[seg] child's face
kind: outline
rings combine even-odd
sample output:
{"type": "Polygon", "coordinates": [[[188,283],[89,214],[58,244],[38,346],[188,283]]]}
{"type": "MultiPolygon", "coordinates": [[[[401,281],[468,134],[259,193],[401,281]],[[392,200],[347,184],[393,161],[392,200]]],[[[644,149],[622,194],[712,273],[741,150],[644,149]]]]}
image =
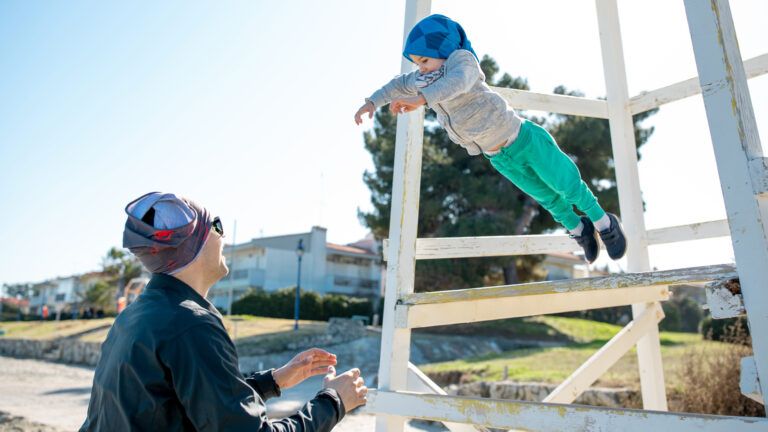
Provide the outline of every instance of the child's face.
{"type": "Polygon", "coordinates": [[[424,74],[435,71],[441,67],[445,61],[445,59],[440,59],[422,56],[410,54],[409,56],[412,60],[419,68],[420,73],[424,74]]]}

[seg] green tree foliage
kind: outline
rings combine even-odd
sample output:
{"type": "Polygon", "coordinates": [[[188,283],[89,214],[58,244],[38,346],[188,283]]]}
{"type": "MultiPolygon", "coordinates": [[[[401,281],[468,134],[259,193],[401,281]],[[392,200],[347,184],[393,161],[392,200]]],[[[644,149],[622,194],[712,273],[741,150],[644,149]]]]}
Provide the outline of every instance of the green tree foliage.
{"type": "Polygon", "coordinates": [[[93,284],[89,286],[80,294],[80,298],[84,306],[107,311],[112,311],[116,309],[117,294],[122,292],[126,284],[132,279],[141,275],[142,269],[141,264],[133,254],[126,250],[113,247],[108,250],[106,254],[102,259],[102,277],[93,284]]]}
{"type": "Polygon", "coordinates": [[[37,294],[34,289],[34,285],[30,283],[16,283],[12,284],[3,284],[3,291],[7,297],[13,298],[20,297],[25,299],[29,299],[37,294]]]}
{"type": "MultiPolygon", "coordinates": [[[[539,205],[491,167],[486,158],[469,156],[464,149],[450,141],[445,131],[435,122],[435,113],[428,109],[425,124],[418,229],[418,237],[442,237],[506,235],[547,232],[559,228],[548,212],[539,210],[539,205]]],[[[560,115],[537,118],[522,112],[520,114],[546,127],[554,136],[564,151],[575,159],[585,181],[590,185],[606,211],[619,213],[608,120],[560,115]]],[[[417,291],[471,287],[492,283],[525,281],[543,277],[537,265],[543,257],[527,256],[477,259],[421,261],[417,262],[417,291]]],[[[376,112],[373,130],[364,133],[365,146],[372,156],[375,169],[364,173],[364,181],[371,191],[372,212],[359,212],[360,219],[379,239],[388,237],[395,143],[396,119],[386,108],[376,112]]],[[[499,78],[499,67],[491,57],[485,55],[480,63],[488,84],[493,86],[529,90],[527,80],[504,73],[499,78]]],[[[644,144],[652,132],[652,128],[643,128],[638,124],[654,112],[647,112],[634,117],[638,147],[644,144]]],[[[555,93],[574,96],[580,95],[561,86],[555,89],[555,93]]]]}
{"type": "Polygon", "coordinates": [[[84,304],[95,309],[107,310],[111,310],[115,309],[115,298],[116,286],[104,280],[100,280],[87,288],[81,295],[81,299],[84,304]]]}
{"type": "Polygon", "coordinates": [[[140,276],[142,269],[141,265],[135,256],[125,249],[119,249],[112,246],[102,260],[102,265],[103,273],[116,283],[117,288],[121,289],[133,278],[140,276]]]}

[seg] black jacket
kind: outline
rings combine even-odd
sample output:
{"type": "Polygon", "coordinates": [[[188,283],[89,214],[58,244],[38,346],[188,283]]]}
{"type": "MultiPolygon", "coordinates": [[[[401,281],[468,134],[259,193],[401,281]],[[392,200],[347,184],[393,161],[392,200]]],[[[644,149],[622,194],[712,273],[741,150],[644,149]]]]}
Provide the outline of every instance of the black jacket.
{"type": "Polygon", "coordinates": [[[220,314],[211,304],[185,283],[169,275],[154,274],[143,294],[117,317],[102,348],[101,358],[96,369],[87,418],[80,431],[260,431],[329,431],[344,417],[345,411],[337,392],[330,389],[322,390],[295,415],[279,420],[267,420],[264,400],[281,394],[269,370],[244,379],[240,373],[236,350],[223,325],[220,314]]]}

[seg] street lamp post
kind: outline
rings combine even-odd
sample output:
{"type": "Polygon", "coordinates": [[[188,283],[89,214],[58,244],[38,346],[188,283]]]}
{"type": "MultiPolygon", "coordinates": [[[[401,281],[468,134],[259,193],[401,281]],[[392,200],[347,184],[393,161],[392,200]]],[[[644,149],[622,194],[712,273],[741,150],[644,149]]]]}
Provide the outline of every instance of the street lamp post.
{"type": "Polygon", "coordinates": [[[296,332],[299,328],[299,320],[300,298],[301,267],[302,257],[304,253],[303,239],[299,239],[296,251],[298,262],[297,283],[296,288],[294,313],[295,321],[294,329],[296,332]]]}

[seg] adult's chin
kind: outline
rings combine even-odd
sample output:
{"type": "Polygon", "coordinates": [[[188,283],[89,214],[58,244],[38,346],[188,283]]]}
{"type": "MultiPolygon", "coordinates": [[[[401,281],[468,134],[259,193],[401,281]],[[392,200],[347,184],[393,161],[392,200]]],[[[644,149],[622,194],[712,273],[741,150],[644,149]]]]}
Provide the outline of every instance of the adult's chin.
{"type": "Polygon", "coordinates": [[[219,270],[219,275],[220,273],[219,279],[223,278],[229,274],[229,269],[223,259],[220,263],[219,270]]]}

